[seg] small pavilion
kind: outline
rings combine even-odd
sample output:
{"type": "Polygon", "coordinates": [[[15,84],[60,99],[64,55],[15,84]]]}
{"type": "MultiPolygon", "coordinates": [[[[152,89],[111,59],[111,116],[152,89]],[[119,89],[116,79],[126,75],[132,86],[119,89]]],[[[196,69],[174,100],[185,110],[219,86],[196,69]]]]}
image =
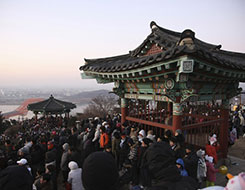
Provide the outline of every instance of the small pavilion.
{"type": "Polygon", "coordinates": [[[63,101],[56,99],[51,95],[48,99],[41,101],[36,103],[28,104],[27,109],[33,111],[37,119],[37,115],[40,113],[44,114],[46,116],[54,114],[56,115],[60,114],[65,114],[65,116],[69,118],[69,113],[71,110],[72,109],[76,108],[76,105],[72,103],[63,101]]]}
{"type": "Polygon", "coordinates": [[[126,54],[112,57],[93,59],[85,59],[85,64],[80,67],[81,73],[83,79],[96,79],[98,83],[109,83],[114,82],[114,86],[113,90],[121,99],[121,122],[136,123],[146,130],[153,130],[158,136],[163,135],[163,131],[167,129],[174,132],[178,129],[182,130],[185,136],[186,142],[200,147],[204,147],[208,140],[209,133],[216,133],[221,146],[221,157],[226,157],[228,148],[229,100],[240,93],[239,82],[245,82],[245,54],[223,50],[221,49],[221,45],[216,45],[205,42],[197,38],[192,30],[188,29],[181,32],[172,31],[159,26],[154,22],[150,22],[151,32],[141,44],[135,49],[126,54]]]}

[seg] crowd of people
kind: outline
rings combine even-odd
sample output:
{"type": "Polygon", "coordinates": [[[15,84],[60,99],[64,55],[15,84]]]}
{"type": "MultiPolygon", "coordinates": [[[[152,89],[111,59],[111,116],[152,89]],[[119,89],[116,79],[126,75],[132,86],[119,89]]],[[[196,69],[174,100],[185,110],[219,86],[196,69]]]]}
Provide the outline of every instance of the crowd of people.
{"type": "Polygon", "coordinates": [[[197,150],[191,145],[185,145],[185,137],[180,129],[173,133],[169,130],[165,131],[163,136],[159,136],[151,130],[146,131],[139,125],[132,125],[126,122],[120,123],[121,120],[120,115],[116,114],[112,117],[108,116],[104,118],[97,117],[84,120],[77,126],[67,127],[66,122],[58,122],[53,116],[48,119],[42,118],[36,121],[35,119],[23,121],[20,125],[24,132],[19,131],[13,136],[1,135],[0,166],[0,190],[16,189],[21,190],[56,190],[61,187],[74,190],[129,190],[127,189],[138,190],[142,189],[149,190],[192,190],[215,185],[216,174],[219,170],[214,167],[218,160],[217,152],[219,149],[219,145],[216,134],[210,134],[205,150],[197,150]],[[58,176],[62,176],[61,180],[58,176]]]}

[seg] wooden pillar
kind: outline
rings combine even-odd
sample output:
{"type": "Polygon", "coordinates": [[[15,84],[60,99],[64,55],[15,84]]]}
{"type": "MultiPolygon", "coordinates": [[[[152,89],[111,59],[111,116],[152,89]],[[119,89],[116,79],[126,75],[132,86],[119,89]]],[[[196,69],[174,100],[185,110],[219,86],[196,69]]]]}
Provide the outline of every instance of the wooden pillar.
{"type": "Polygon", "coordinates": [[[173,103],[173,120],[172,124],[173,128],[173,132],[174,134],[177,129],[181,129],[182,123],[182,108],[180,104],[180,97],[177,97],[176,100],[177,101],[173,103]]]}
{"type": "Polygon", "coordinates": [[[173,109],[172,105],[173,106],[171,102],[168,102],[167,104],[167,108],[168,116],[169,118],[172,114],[172,107],[173,109]]]}
{"type": "Polygon", "coordinates": [[[121,124],[122,124],[126,121],[127,111],[127,100],[125,98],[121,98],[121,124]]]}
{"type": "Polygon", "coordinates": [[[229,100],[222,100],[221,115],[222,122],[220,126],[220,134],[219,138],[220,144],[220,149],[222,153],[222,158],[226,158],[227,157],[228,149],[228,138],[229,122],[229,100]]]}

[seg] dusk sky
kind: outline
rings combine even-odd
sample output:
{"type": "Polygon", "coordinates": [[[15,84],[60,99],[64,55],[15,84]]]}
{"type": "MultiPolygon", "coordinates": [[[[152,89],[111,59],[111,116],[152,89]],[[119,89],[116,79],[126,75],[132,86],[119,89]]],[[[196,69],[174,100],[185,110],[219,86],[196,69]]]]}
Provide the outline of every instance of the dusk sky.
{"type": "Polygon", "coordinates": [[[221,44],[223,49],[231,51],[245,52],[245,0],[209,0],[202,1],[192,0],[134,0],[125,0],[121,1],[105,0],[92,0],[88,1],[78,0],[0,0],[0,87],[34,87],[39,88],[43,87],[84,88],[109,88],[112,86],[101,85],[97,85],[95,80],[81,80],[79,67],[84,64],[84,58],[95,58],[113,56],[128,53],[128,51],[136,48],[150,33],[150,22],[154,20],[158,25],[168,29],[180,32],[188,28],[192,29],[195,33],[197,38],[210,43],[217,44],[221,44]]]}

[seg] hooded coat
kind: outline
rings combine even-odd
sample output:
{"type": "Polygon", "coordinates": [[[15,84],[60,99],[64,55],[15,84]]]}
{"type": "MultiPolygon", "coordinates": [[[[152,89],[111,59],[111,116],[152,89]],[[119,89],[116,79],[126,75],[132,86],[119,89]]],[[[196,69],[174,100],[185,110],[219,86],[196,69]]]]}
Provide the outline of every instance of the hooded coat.
{"type": "Polygon", "coordinates": [[[197,174],[197,178],[199,183],[201,183],[206,176],[207,170],[205,159],[204,160],[203,156],[205,153],[205,151],[199,150],[198,150],[196,154],[197,154],[198,158],[197,174]]]}
{"type": "Polygon", "coordinates": [[[179,159],[176,160],[176,164],[177,164],[181,165],[181,168],[179,169],[181,176],[188,176],[188,174],[186,170],[185,171],[184,162],[183,160],[179,158],[179,159]]]}
{"type": "Polygon", "coordinates": [[[67,180],[72,186],[72,190],[84,190],[82,182],[82,178],[81,177],[82,173],[82,169],[78,167],[77,163],[73,161],[72,161],[70,162],[69,162],[68,166],[70,170],[69,174],[68,175],[68,180],[67,180]]]}
{"type": "Polygon", "coordinates": [[[219,169],[215,169],[214,166],[214,164],[209,162],[206,162],[207,168],[207,180],[211,182],[215,182],[216,180],[216,173],[219,172],[219,169]]]}
{"type": "Polygon", "coordinates": [[[61,160],[60,167],[62,171],[67,171],[69,170],[68,166],[69,158],[69,152],[68,154],[69,145],[70,144],[66,143],[62,146],[64,151],[62,155],[61,160]]]}

